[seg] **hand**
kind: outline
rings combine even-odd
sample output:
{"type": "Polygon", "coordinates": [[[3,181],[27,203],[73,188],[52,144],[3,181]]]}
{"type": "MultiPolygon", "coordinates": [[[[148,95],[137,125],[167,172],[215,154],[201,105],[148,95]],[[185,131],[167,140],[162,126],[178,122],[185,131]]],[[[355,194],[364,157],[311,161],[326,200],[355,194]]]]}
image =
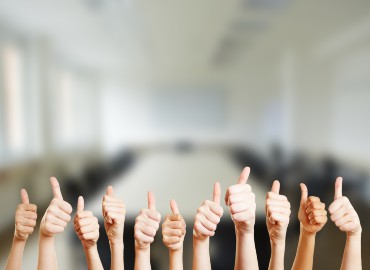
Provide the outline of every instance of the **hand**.
{"type": "Polygon", "coordinates": [[[77,211],[74,220],[74,227],[75,231],[81,242],[83,247],[86,249],[96,246],[96,244],[99,238],[99,225],[98,220],[91,211],[84,211],[84,200],[82,196],[78,197],[77,211]]]}
{"type": "Polygon", "coordinates": [[[172,215],[167,215],[165,221],[162,225],[163,243],[171,250],[180,250],[183,246],[184,239],[186,232],[186,226],[185,222],[183,218],[180,214],[177,204],[175,200],[170,200],[170,206],[172,210],[172,215]]]}
{"type": "Polygon", "coordinates": [[[106,195],[103,197],[102,208],[103,215],[104,219],[104,224],[105,228],[108,238],[111,243],[123,243],[124,224],[125,220],[125,216],[126,212],[125,205],[122,201],[114,197],[113,192],[113,186],[108,186],[106,191],[106,195]]]}
{"type": "Polygon", "coordinates": [[[246,166],[243,170],[240,176],[237,184],[229,187],[225,195],[225,202],[229,209],[232,219],[234,222],[236,231],[243,234],[248,233],[254,233],[255,215],[256,209],[255,196],[250,185],[246,183],[248,179],[250,172],[250,168],[246,166]]]}
{"type": "Polygon", "coordinates": [[[311,234],[315,234],[321,230],[327,221],[327,212],[325,209],[325,203],[320,202],[320,198],[312,196],[308,197],[308,190],[305,184],[301,183],[300,185],[301,189],[301,199],[300,206],[298,214],[298,218],[303,228],[307,233],[311,234]]]}
{"type": "Polygon", "coordinates": [[[22,203],[18,205],[15,216],[15,231],[14,238],[18,240],[25,241],[27,240],[29,235],[33,233],[37,218],[37,206],[34,204],[29,204],[29,198],[26,190],[22,188],[21,193],[21,197],[22,203]]]}
{"type": "Polygon", "coordinates": [[[70,215],[72,211],[72,207],[69,203],[64,201],[61,193],[59,184],[56,178],[52,177],[50,181],[52,188],[54,197],[51,202],[42,219],[40,226],[40,233],[45,236],[50,237],[54,236],[56,234],[63,232],[68,223],[71,219],[70,215]]]}
{"type": "Polygon", "coordinates": [[[271,191],[267,193],[266,200],[266,223],[271,242],[275,244],[281,242],[285,243],[285,239],[291,211],[290,208],[290,204],[285,195],[279,195],[280,185],[279,181],[275,180],[273,183],[271,191]]]}
{"type": "Polygon", "coordinates": [[[154,194],[150,191],[148,194],[148,209],[141,209],[139,216],[135,219],[134,235],[135,239],[135,246],[140,249],[148,249],[153,241],[157,231],[158,230],[161,217],[160,213],[156,211],[154,194]]]}
{"type": "Polygon", "coordinates": [[[343,180],[341,177],[337,177],[335,185],[335,192],[334,201],[329,207],[329,211],[331,215],[331,219],[335,224],[342,232],[346,232],[348,236],[361,234],[362,230],[359,217],[357,213],[351,204],[348,198],[342,195],[342,184],[343,180]]]}
{"type": "Polygon", "coordinates": [[[223,209],[220,205],[221,195],[221,188],[218,182],[214,186],[213,197],[213,201],[205,200],[200,208],[198,208],[197,213],[195,217],[194,228],[193,233],[194,237],[200,240],[204,240],[211,236],[214,236],[218,224],[223,214],[223,209]]]}

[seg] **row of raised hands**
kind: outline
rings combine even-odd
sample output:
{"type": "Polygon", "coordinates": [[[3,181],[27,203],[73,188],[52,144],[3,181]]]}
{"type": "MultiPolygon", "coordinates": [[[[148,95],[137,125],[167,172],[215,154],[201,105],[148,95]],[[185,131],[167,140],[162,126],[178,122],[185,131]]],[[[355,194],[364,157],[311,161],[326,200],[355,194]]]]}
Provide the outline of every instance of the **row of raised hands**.
{"type": "MultiPolygon", "coordinates": [[[[258,269],[258,264],[255,246],[254,230],[256,206],[254,194],[251,187],[247,182],[250,170],[247,166],[242,172],[236,185],[230,186],[227,190],[225,196],[225,203],[229,208],[230,215],[235,225],[236,243],[235,269],[258,269]]],[[[71,219],[72,207],[68,202],[64,201],[58,182],[54,177],[50,179],[53,192],[53,198],[41,221],[40,229],[38,269],[45,269],[49,270],[58,269],[54,240],[56,234],[62,233],[71,219]]],[[[309,196],[306,185],[301,184],[301,199],[298,217],[300,224],[300,236],[296,255],[292,269],[312,269],[316,233],[320,231],[327,222],[327,212],[319,197],[309,196]]],[[[342,261],[341,269],[349,269],[354,270],[361,269],[361,234],[362,230],[358,216],[347,197],[342,196],[342,178],[337,178],[335,185],[335,192],[334,201],[329,207],[331,219],[339,229],[347,234],[347,239],[342,261]]],[[[204,201],[202,206],[198,208],[193,227],[193,270],[211,270],[209,247],[210,237],[214,235],[223,214],[223,209],[221,205],[221,190],[220,183],[215,183],[213,193],[213,199],[204,201]]],[[[291,212],[289,202],[286,196],[279,194],[280,186],[279,181],[275,180],[272,185],[271,191],[267,193],[265,209],[266,213],[266,222],[271,244],[271,256],[269,269],[284,269],[285,240],[291,212]]],[[[124,202],[114,196],[113,188],[109,185],[102,201],[102,209],[105,229],[109,240],[111,252],[111,269],[124,269],[123,251],[124,247],[123,238],[125,215],[125,207],[124,202]]],[[[142,209],[135,221],[135,270],[151,269],[150,258],[150,246],[153,242],[161,221],[161,216],[155,207],[155,199],[153,193],[148,192],[148,209],[142,209]]],[[[15,232],[13,242],[6,268],[8,270],[18,270],[22,268],[22,257],[26,241],[29,235],[33,233],[37,218],[37,206],[29,203],[29,199],[26,191],[22,188],[21,193],[22,203],[18,206],[15,217],[15,232]]],[[[85,254],[88,269],[103,269],[97,248],[97,243],[99,236],[99,227],[98,220],[91,211],[84,210],[84,201],[81,195],[78,199],[76,213],[73,221],[74,229],[82,244],[85,254]]],[[[171,270],[183,269],[183,246],[186,230],[186,224],[175,201],[171,199],[170,204],[172,214],[167,215],[162,225],[163,242],[169,250],[170,258],[169,266],[171,270]]]]}

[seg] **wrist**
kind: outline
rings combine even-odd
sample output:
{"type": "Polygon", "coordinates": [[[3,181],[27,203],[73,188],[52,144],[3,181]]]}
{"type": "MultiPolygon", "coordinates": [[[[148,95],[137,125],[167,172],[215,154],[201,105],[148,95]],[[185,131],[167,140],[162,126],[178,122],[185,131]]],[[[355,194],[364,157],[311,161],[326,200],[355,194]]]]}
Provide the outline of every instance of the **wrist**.
{"type": "Polygon", "coordinates": [[[171,256],[175,256],[182,255],[183,251],[183,247],[181,247],[177,249],[169,249],[169,255],[171,256]]]}
{"type": "Polygon", "coordinates": [[[123,241],[118,241],[116,240],[112,241],[110,240],[109,242],[111,250],[118,249],[122,249],[124,248],[124,244],[123,241]]]}
{"type": "Polygon", "coordinates": [[[18,233],[15,233],[13,237],[13,242],[20,243],[26,243],[26,242],[28,238],[29,237],[21,237],[16,234],[18,233]]]}
{"type": "Polygon", "coordinates": [[[308,237],[315,237],[317,232],[311,232],[306,229],[302,224],[301,222],[300,227],[301,236],[302,235],[308,237]]]}

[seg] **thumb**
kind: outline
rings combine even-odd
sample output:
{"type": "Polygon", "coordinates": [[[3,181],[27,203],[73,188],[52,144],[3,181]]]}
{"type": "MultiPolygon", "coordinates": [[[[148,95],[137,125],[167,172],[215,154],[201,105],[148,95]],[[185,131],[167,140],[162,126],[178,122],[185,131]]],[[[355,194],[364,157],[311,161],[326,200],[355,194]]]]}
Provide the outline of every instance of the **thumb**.
{"type": "Polygon", "coordinates": [[[278,194],[279,194],[280,186],[280,182],[277,180],[275,180],[272,185],[271,192],[278,194]]]}
{"type": "Polygon", "coordinates": [[[173,199],[171,199],[170,202],[170,206],[173,213],[174,214],[180,214],[176,201],[173,199]]]}
{"type": "Polygon", "coordinates": [[[112,196],[114,191],[112,186],[108,186],[106,190],[106,195],[112,196]]]}
{"type": "Polygon", "coordinates": [[[221,189],[220,184],[221,183],[217,182],[214,184],[213,197],[213,201],[218,204],[220,205],[221,197],[221,189]]]}
{"type": "Polygon", "coordinates": [[[156,210],[155,203],[155,198],[153,192],[149,191],[148,194],[148,209],[152,210],[156,210]]]}
{"type": "Polygon", "coordinates": [[[78,199],[77,208],[77,212],[81,212],[84,211],[84,198],[81,196],[79,196],[78,199]]]}
{"type": "Polygon", "coordinates": [[[307,200],[308,196],[308,190],[306,185],[302,183],[300,184],[301,190],[301,204],[305,202],[307,200]]]}
{"type": "Polygon", "coordinates": [[[238,180],[238,184],[246,184],[250,173],[250,169],[249,167],[245,167],[241,173],[241,174],[238,180]]]}
{"type": "Polygon", "coordinates": [[[343,179],[342,177],[338,177],[336,180],[335,185],[335,189],[334,200],[338,199],[338,198],[342,197],[342,187],[343,179]]]}
{"type": "Polygon", "coordinates": [[[22,204],[29,204],[29,199],[27,191],[25,189],[21,189],[21,198],[22,204]]]}
{"type": "Polygon", "coordinates": [[[63,200],[63,198],[60,188],[59,184],[56,178],[51,176],[50,181],[52,188],[54,198],[61,199],[63,200]]]}

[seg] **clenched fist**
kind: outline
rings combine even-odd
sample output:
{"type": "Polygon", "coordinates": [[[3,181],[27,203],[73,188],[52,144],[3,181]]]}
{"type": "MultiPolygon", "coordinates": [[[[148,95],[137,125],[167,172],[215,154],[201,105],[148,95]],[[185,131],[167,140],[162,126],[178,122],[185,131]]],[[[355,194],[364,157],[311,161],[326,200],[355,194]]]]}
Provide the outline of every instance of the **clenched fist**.
{"type": "Polygon", "coordinates": [[[213,201],[207,200],[203,202],[202,207],[198,208],[197,213],[195,217],[194,228],[193,233],[194,237],[200,240],[204,240],[211,236],[214,236],[218,224],[223,214],[223,209],[220,205],[221,195],[221,188],[218,182],[214,186],[213,197],[213,201]]]}
{"type": "Polygon", "coordinates": [[[137,217],[135,221],[134,233],[135,241],[135,246],[140,249],[148,249],[153,241],[159,226],[160,220],[161,222],[161,217],[160,212],[156,211],[155,204],[155,199],[153,193],[149,191],[148,196],[148,209],[141,209],[140,213],[137,217]]]}
{"type": "Polygon", "coordinates": [[[46,236],[51,237],[59,233],[63,232],[68,223],[71,219],[70,215],[72,211],[72,207],[68,202],[64,201],[61,193],[59,184],[56,178],[52,177],[50,181],[52,187],[53,193],[54,198],[53,198],[42,219],[40,226],[40,233],[46,236]]]}
{"type": "Polygon", "coordinates": [[[165,222],[162,225],[163,242],[167,247],[168,249],[173,250],[178,250],[182,248],[186,231],[186,226],[185,222],[183,218],[180,214],[177,204],[175,200],[171,200],[170,205],[172,212],[172,214],[166,216],[165,222]]]}
{"type": "Polygon", "coordinates": [[[266,223],[270,239],[275,244],[279,242],[285,242],[286,233],[289,222],[291,210],[290,209],[290,204],[286,196],[279,194],[280,186],[279,181],[275,180],[273,183],[271,191],[267,193],[266,200],[266,223]]]}
{"type": "Polygon", "coordinates": [[[311,234],[315,234],[321,230],[327,221],[327,212],[325,209],[325,204],[320,201],[320,198],[312,196],[308,196],[308,190],[305,184],[301,183],[300,185],[301,189],[301,199],[300,206],[298,214],[298,218],[303,228],[306,232],[311,234]]]}
{"type": "Polygon", "coordinates": [[[343,180],[341,177],[337,177],[335,185],[335,192],[334,201],[329,207],[329,211],[331,215],[331,219],[335,224],[342,232],[346,232],[348,236],[354,235],[361,234],[362,230],[359,217],[357,213],[350,202],[348,198],[342,195],[342,184],[343,180]]]}
{"type": "Polygon", "coordinates": [[[91,211],[84,211],[84,200],[82,196],[78,197],[77,211],[74,220],[74,229],[81,242],[83,247],[87,249],[95,246],[99,238],[99,225],[98,220],[91,211]]]}
{"type": "Polygon", "coordinates": [[[113,190],[113,186],[107,186],[106,194],[103,198],[102,207],[102,211],[104,219],[104,224],[107,235],[110,243],[122,243],[123,241],[124,226],[126,210],[125,205],[120,199],[114,197],[113,190]]]}
{"type": "Polygon", "coordinates": [[[36,225],[37,215],[37,205],[29,203],[29,198],[26,190],[22,188],[21,193],[21,197],[22,203],[18,205],[15,216],[15,231],[14,238],[18,240],[26,241],[30,234],[32,234],[36,225]]]}
{"type": "Polygon", "coordinates": [[[255,216],[256,209],[255,196],[250,185],[246,184],[250,173],[250,167],[245,167],[240,176],[237,184],[229,187],[225,195],[225,202],[229,209],[232,219],[234,222],[236,231],[243,234],[246,233],[250,233],[254,232],[255,216]]]}

